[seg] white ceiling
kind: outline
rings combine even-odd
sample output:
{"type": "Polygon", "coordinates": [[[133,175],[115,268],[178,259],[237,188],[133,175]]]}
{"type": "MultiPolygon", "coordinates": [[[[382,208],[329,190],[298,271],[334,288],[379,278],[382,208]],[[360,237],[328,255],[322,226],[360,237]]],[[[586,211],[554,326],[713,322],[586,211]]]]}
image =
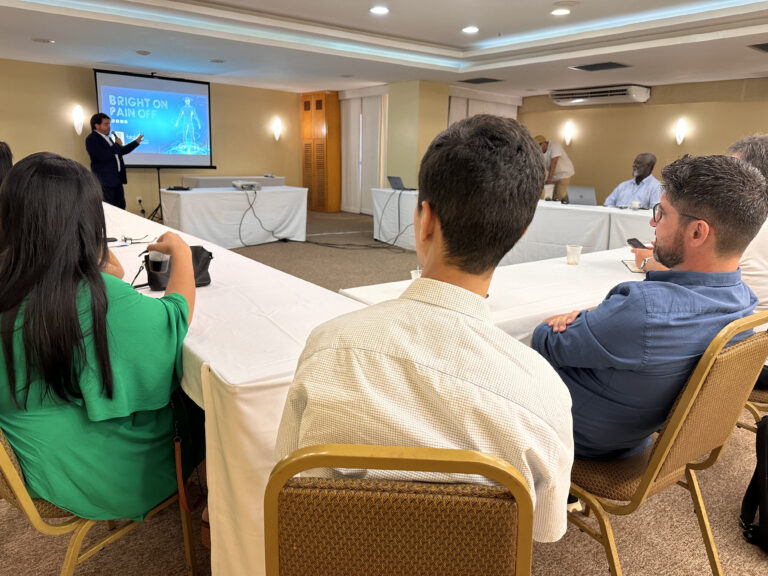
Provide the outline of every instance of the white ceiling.
{"type": "Polygon", "coordinates": [[[649,85],[768,76],[768,54],[747,47],[751,44],[768,43],[768,1],[581,0],[565,18],[549,15],[553,3],[547,0],[241,0],[202,3],[138,0],[0,0],[0,58],[5,58],[139,72],[300,92],[321,89],[343,90],[417,79],[452,82],[485,75],[503,82],[473,87],[501,94],[524,96],[558,89],[634,82],[649,85]],[[615,60],[631,68],[591,73],[571,70],[567,66],[615,60]],[[367,11],[373,4],[385,4],[392,10],[388,16],[374,16],[367,11]],[[461,28],[472,23],[481,29],[475,37],[460,33],[461,28]],[[55,39],[55,44],[34,43],[31,38],[55,39]],[[136,55],[136,50],[150,50],[149,56],[136,55]]]}

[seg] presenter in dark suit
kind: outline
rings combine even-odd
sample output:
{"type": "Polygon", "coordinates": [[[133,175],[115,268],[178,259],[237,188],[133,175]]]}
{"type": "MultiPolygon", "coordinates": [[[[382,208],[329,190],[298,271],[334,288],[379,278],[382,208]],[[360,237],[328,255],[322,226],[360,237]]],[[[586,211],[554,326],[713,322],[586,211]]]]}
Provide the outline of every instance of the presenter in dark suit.
{"type": "Polygon", "coordinates": [[[91,160],[91,170],[97,176],[102,188],[104,201],[122,209],[126,207],[123,184],[127,183],[126,169],[122,156],[131,152],[140,144],[143,138],[141,133],[135,140],[124,146],[119,138],[113,131],[114,143],[109,138],[111,123],[110,119],[105,113],[97,113],[92,116],[90,122],[92,132],[87,137],[85,142],[87,151],[91,160]]]}

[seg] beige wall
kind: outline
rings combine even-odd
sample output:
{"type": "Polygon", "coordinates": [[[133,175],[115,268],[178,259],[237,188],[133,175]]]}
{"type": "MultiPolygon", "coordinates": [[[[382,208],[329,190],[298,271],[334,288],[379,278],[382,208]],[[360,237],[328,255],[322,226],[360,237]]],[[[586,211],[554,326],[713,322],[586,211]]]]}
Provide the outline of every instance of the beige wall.
{"type": "MultiPolygon", "coordinates": [[[[300,130],[300,94],[218,84],[211,84],[211,103],[213,158],[217,170],[161,169],[161,186],[181,184],[182,175],[253,175],[268,172],[286,177],[287,185],[301,185],[300,130]],[[269,127],[275,116],[279,116],[283,124],[283,135],[276,143],[269,127]]],[[[45,150],[68,156],[89,166],[89,159],[84,147],[84,140],[90,129],[87,123],[91,115],[97,111],[93,71],[86,68],[41,64],[0,59],[0,138],[11,146],[16,161],[33,152],[45,150]],[[70,116],[74,104],[81,104],[85,110],[86,122],[81,137],[74,132],[70,116]]],[[[128,184],[125,188],[128,210],[138,212],[137,196],[142,196],[146,209],[151,210],[158,203],[157,173],[155,169],[128,168],[128,184]]]]}
{"type": "Polygon", "coordinates": [[[417,187],[420,161],[429,144],[436,135],[447,127],[449,96],[449,84],[420,81],[389,84],[388,106],[387,159],[386,175],[400,175],[406,186],[417,187]]]}
{"type": "Polygon", "coordinates": [[[406,186],[417,187],[418,161],[418,148],[419,82],[394,83],[389,85],[387,118],[388,122],[387,133],[387,164],[384,175],[400,176],[406,186]]]}
{"type": "Polygon", "coordinates": [[[419,107],[419,129],[417,154],[418,160],[417,164],[420,165],[420,161],[434,137],[447,128],[447,123],[449,107],[449,85],[445,83],[425,82],[420,82],[419,107]]]}
{"type": "Polygon", "coordinates": [[[653,173],[658,179],[663,166],[684,154],[723,154],[729,144],[741,137],[760,132],[768,132],[768,78],[652,87],[652,98],[645,104],[612,105],[581,107],[562,107],[553,105],[547,96],[524,98],[518,117],[533,135],[541,134],[564,144],[560,131],[567,120],[572,120],[577,131],[571,144],[564,147],[575,168],[572,184],[595,186],[599,203],[605,198],[619,182],[630,178],[632,161],[639,152],[653,152],[659,160],[653,173]],[[690,133],[679,147],[674,140],[674,128],[680,117],[686,118],[690,133]]]}

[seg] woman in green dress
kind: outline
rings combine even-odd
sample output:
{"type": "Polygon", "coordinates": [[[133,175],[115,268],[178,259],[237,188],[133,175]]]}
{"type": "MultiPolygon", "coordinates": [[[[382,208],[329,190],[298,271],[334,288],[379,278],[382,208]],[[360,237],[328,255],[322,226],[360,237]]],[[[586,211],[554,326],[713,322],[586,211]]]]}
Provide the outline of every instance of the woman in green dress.
{"type": "Polygon", "coordinates": [[[20,461],[29,492],[81,517],[99,520],[123,518],[139,519],[176,490],[173,439],[176,427],[188,436],[183,443],[186,475],[201,461],[204,450],[201,411],[179,391],[182,344],[193,314],[195,290],[190,248],[177,234],[165,233],[148,249],[170,254],[173,264],[165,296],[157,299],[141,295],[121,279],[122,269],[106,247],[105,221],[98,182],[83,165],[50,153],[37,153],[20,161],[11,169],[0,188],[0,425],[20,461]]]}

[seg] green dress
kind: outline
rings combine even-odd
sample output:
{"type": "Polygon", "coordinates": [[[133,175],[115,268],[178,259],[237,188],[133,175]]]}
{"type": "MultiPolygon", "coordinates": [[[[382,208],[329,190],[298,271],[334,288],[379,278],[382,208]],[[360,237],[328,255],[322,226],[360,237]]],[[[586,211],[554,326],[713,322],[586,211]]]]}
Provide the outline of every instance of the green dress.
{"type": "MultiPolygon", "coordinates": [[[[88,364],[76,375],[83,397],[67,404],[54,395],[45,393],[41,380],[33,381],[25,410],[19,410],[11,399],[4,357],[0,349],[0,425],[19,459],[30,494],[47,500],[81,517],[98,520],[125,518],[141,520],[149,510],[176,491],[173,444],[174,416],[170,403],[172,394],[180,385],[182,345],[188,327],[188,304],[181,294],[172,294],[156,299],[139,294],[128,283],[103,273],[108,304],[107,321],[108,340],[114,385],[113,399],[104,396],[91,331],[90,292],[84,287],[78,295],[77,302],[88,364]]],[[[20,314],[17,319],[14,346],[17,388],[21,389],[26,379],[20,314]]],[[[186,464],[200,462],[204,448],[201,418],[197,417],[192,425],[186,418],[184,424],[198,428],[194,445],[185,442],[186,464]]],[[[178,407],[182,394],[173,395],[177,413],[184,412],[178,407]]]]}

